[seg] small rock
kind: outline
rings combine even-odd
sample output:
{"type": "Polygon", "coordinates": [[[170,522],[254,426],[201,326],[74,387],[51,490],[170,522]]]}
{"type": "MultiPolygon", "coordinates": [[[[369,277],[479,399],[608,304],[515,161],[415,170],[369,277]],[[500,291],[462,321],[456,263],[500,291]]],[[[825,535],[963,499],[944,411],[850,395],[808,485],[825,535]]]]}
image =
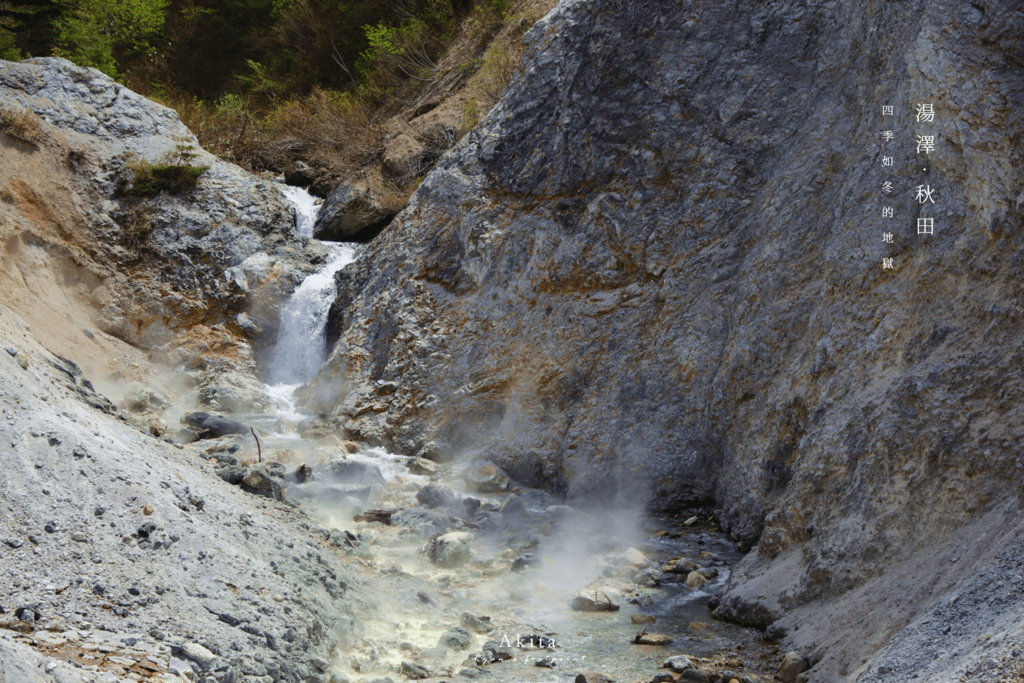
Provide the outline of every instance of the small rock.
{"type": "Polygon", "coordinates": [[[246,468],[243,475],[242,484],[256,491],[268,491],[272,489],[273,485],[270,473],[266,466],[258,464],[246,468]]]}
{"type": "Polygon", "coordinates": [[[656,622],[656,617],[648,614],[634,613],[631,617],[631,622],[634,624],[650,624],[656,622]]]}
{"type": "Polygon", "coordinates": [[[23,544],[23,542],[16,538],[6,538],[2,541],[11,548],[14,549],[20,548],[23,544]]]}
{"type": "Polygon", "coordinates": [[[431,672],[426,668],[416,663],[408,661],[402,661],[401,664],[400,672],[408,678],[418,680],[427,678],[431,676],[431,672]]]}
{"type": "Polygon", "coordinates": [[[689,629],[695,631],[704,630],[708,628],[708,624],[704,622],[694,621],[689,624],[689,629]]]}
{"type": "Polygon", "coordinates": [[[467,612],[462,614],[461,619],[461,626],[468,631],[479,633],[489,633],[494,630],[494,626],[489,621],[489,617],[481,618],[467,612]]]}
{"type": "Polygon", "coordinates": [[[123,407],[132,413],[159,413],[170,407],[171,403],[167,395],[156,389],[141,384],[137,382],[132,382],[125,388],[123,396],[123,407]]]}
{"type": "Polygon", "coordinates": [[[615,683],[614,678],[609,674],[603,672],[593,671],[585,671],[577,675],[573,683],[615,683]]]}
{"type": "Polygon", "coordinates": [[[779,668],[779,678],[785,683],[795,683],[798,675],[804,672],[809,668],[807,660],[798,653],[793,651],[785,653],[779,668]]]}
{"type": "Polygon", "coordinates": [[[470,464],[466,474],[467,483],[471,489],[483,493],[491,493],[504,491],[508,489],[510,480],[503,470],[493,463],[487,460],[477,460],[470,464]]]}
{"type": "Polygon", "coordinates": [[[23,370],[27,370],[29,366],[29,362],[27,357],[24,353],[20,353],[14,358],[18,364],[23,370]]]}
{"type": "Polygon", "coordinates": [[[660,673],[662,674],[657,674],[652,678],[650,683],[673,683],[675,678],[672,674],[666,673],[660,673]]]}
{"type": "Polygon", "coordinates": [[[412,474],[426,476],[433,476],[437,474],[439,469],[437,464],[429,460],[413,457],[408,462],[408,468],[412,474]]]}
{"type": "Polygon", "coordinates": [[[457,651],[463,651],[468,650],[471,646],[472,640],[470,634],[464,629],[460,627],[454,627],[439,638],[438,644],[449,649],[457,651]]]}
{"type": "MultiPolygon", "coordinates": [[[[484,664],[489,663],[507,661],[514,659],[515,655],[511,645],[503,645],[497,641],[489,641],[481,648],[485,654],[484,660],[478,662],[484,664]]],[[[511,642],[506,640],[502,642],[511,642]]]]}
{"type": "Polygon", "coordinates": [[[209,670],[217,658],[215,654],[205,647],[196,643],[190,642],[184,644],[183,648],[185,656],[190,660],[199,665],[202,670],[209,670]]]}
{"type": "Polygon", "coordinates": [[[620,606],[615,602],[606,593],[599,591],[585,591],[577,594],[569,604],[570,608],[575,611],[592,612],[604,612],[617,611],[620,606]]]}
{"type": "Polygon", "coordinates": [[[526,514],[527,510],[523,499],[519,496],[512,494],[503,502],[500,508],[500,512],[504,515],[510,517],[521,516],[526,514]]]}
{"type": "Polygon", "coordinates": [[[695,516],[691,516],[683,522],[684,526],[691,526],[697,522],[699,517],[695,516]]]}
{"type": "Polygon", "coordinates": [[[687,588],[692,590],[698,588],[706,583],[707,579],[697,571],[692,571],[687,575],[686,584],[687,588]]]}
{"type": "Polygon", "coordinates": [[[664,646],[669,644],[675,640],[671,636],[663,634],[650,634],[642,631],[636,635],[633,641],[634,644],[656,646],[664,646]]]}
{"type": "Polygon", "coordinates": [[[88,541],[88,537],[84,533],[80,532],[74,532],[70,534],[70,538],[74,541],[83,543],[88,541]]]}
{"type": "Polygon", "coordinates": [[[202,439],[217,438],[231,434],[239,434],[246,435],[250,434],[250,428],[242,423],[214,413],[202,412],[194,412],[181,416],[181,422],[189,427],[202,439]]]}
{"type": "Polygon", "coordinates": [[[375,464],[341,458],[337,458],[314,468],[318,480],[326,484],[349,485],[364,487],[382,487],[386,485],[386,481],[380,469],[375,464]]]}
{"type": "Polygon", "coordinates": [[[42,615],[38,608],[38,604],[32,604],[28,605],[21,605],[14,609],[14,617],[27,624],[33,625],[38,621],[42,619],[42,615]]]}
{"type": "Polygon", "coordinates": [[[419,502],[429,508],[440,508],[447,507],[453,504],[457,501],[457,497],[451,487],[440,483],[433,482],[428,484],[418,491],[416,497],[419,502]]]}
{"type": "Polygon", "coordinates": [[[662,666],[676,673],[681,673],[687,670],[696,668],[692,660],[688,657],[684,655],[678,655],[666,659],[662,666]]]}
{"type": "Polygon", "coordinates": [[[556,668],[557,663],[554,657],[544,657],[538,659],[534,662],[534,666],[538,667],[547,668],[556,668]]]}
{"type": "Polygon", "coordinates": [[[638,567],[645,567],[650,564],[650,561],[645,554],[635,548],[631,547],[624,552],[622,557],[625,563],[631,566],[638,567]]]}
{"type": "Polygon", "coordinates": [[[217,475],[224,481],[232,485],[237,485],[241,484],[245,476],[245,472],[239,465],[230,465],[218,470],[217,475]]]}
{"type": "Polygon", "coordinates": [[[405,133],[401,133],[387,142],[384,149],[383,162],[386,169],[396,176],[410,177],[419,174],[424,157],[428,154],[426,148],[414,137],[405,133]]]}
{"type": "Polygon", "coordinates": [[[143,508],[143,513],[145,516],[149,516],[153,514],[154,510],[153,506],[150,504],[146,504],[143,508]]]}
{"type": "Polygon", "coordinates": [[[695,668],[693,669],[688,669],[680,674],[677,680],[680,683],[710,683],[711,677],[704,671],[695,668]]]}
{"type": "Polygon", "coordinates": [[[471,555],[470,545],[472,540],[472,535],[465,532],[450,532],[435,539],[432,549],[431,560],[435,565],[445,568],[453,568],[462,566],[470,559],[471,555]]]}

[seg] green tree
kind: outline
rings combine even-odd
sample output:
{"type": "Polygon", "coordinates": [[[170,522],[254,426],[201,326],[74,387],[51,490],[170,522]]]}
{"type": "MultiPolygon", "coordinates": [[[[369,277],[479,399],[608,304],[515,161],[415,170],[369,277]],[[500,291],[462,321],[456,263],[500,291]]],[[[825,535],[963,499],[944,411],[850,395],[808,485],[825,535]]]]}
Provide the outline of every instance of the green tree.
{"type": "Polygon", "coordinates": [[[54,26],[55,54],[69,59],[80,65],[94,67],[115,78],[119,78],[119,67],[126,59],[143,55],[153,52],[153,42],[161,36],[168,0],[58,0],[63,9],[54,26]]]}

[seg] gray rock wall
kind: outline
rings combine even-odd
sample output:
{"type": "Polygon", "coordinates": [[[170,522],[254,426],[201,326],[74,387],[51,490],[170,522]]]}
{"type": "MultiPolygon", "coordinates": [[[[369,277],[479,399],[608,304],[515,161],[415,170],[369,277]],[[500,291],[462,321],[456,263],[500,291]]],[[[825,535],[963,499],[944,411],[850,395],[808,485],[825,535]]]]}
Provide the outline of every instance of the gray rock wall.
{"type": "MultiPolygon", "coordinates": [[[[331,317],[339,343],[306,399],[358,435],[412,454],[440,457],[483,452],[521,482],[583,495],[621,491],[665,509],[713,498],[734,535],[760,543],[746,561],[749,579],[783,566],[788,581],[748,595],[739,581],[720,613],[761,627],[809,601],[831,599],[893,569],[994,508],[1016,510],[1022,464],[1018,451],[1022,392],[1019,348],[1024,268],[1022,146],[1024,12],[1013,2],[747,3],[565,0],[528,34],[525,61],[498,108],[428,176],[410,204],[356,265],[339,274],[340,295],[331,317]],[[936,135],[936,151],[917,155],[915,135],[936,135]],[[913,188],[926,184],[936,191],[934,205],[915,202],[913,188]],[[935,122],[915,122],[915,104],[932,103],[935,122]],[[916,235],[919,216],[935,218],[935,236],[916,235]],[[882,105],[894,105],[894,118],[882,118],[882,105]]],[[[915,577],[925,587],[945,570],[935,565],[915,577]]]]}

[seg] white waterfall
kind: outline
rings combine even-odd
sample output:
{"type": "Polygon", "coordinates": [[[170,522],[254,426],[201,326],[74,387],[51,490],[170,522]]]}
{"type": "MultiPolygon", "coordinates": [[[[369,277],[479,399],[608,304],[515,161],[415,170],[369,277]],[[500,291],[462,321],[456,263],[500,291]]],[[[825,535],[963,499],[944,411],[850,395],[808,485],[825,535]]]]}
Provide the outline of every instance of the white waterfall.
{"type": "MultiPolygon", "coordinates": [[[[281,312],[279,329],[273,360],[268,374],[272,385],[271,393],[280,401],[290,400],[291,389],[312,379],[326,358],[326,328],[328,313],[336,295],[335,274],[342,268],[355,260],[357,248],[354,244],[324,243],[330,252],[327,262],[321,269],[306,278],[293,294],[281,312]]],[[[310,238],[319,207],[315,198],[303,189],[285,186],[282,191],[295,207],[297,215],[297,232],[304,238],[310,238]]],[[[291,405],[280,407],[292,411],[291,405]]]]}
{"type": "Polygon", "coordinates": [[[292,204],[296,212],[296,229],[299,236],[304,239],[309,239],[313,237],[313,229],[320,207],[317,198],[313,196],[305,189],[291,186],[281,185],[282,193],[292,204]]]}

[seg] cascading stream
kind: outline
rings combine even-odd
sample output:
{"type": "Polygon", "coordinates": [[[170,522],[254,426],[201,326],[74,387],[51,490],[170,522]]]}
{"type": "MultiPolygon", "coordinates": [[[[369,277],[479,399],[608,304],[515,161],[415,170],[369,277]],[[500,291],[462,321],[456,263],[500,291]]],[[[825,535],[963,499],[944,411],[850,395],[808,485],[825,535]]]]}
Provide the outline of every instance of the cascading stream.
{"type": "Polygon", "coordinates": [[[272,384],[304,384],[312,379],[326,358],[326,326],[329,310],[336,294],[336,289],[334,277],[337,271],[355,260],[355,246],[338,244],[329,246],[331,253],[327,263],[323,268],[305,279],[292,295],[281,313],[279,332],[270,374],[272,384]]]}
{"type": "MultiPolygon", "coordinates": [[[[274,355],[268,372],[269,380],[268,392],[279,404],[279,415],[294,420],[303,417],[295,412],[292,397],[295,389],[313,378],[326,358],[326,327],[329,310],[336,295],[335,273],[356,259],[357,246],[349,244],[325,243],[330,252],[327,262],[320,270],[306,278],[293,294],[281,312],[279,330],[274,355]]],[[[282,192],[297,210],[297,233],[304,238],[311,238],[318,210],[316,199],[303,189],[285,186],[282,192]]]]}

